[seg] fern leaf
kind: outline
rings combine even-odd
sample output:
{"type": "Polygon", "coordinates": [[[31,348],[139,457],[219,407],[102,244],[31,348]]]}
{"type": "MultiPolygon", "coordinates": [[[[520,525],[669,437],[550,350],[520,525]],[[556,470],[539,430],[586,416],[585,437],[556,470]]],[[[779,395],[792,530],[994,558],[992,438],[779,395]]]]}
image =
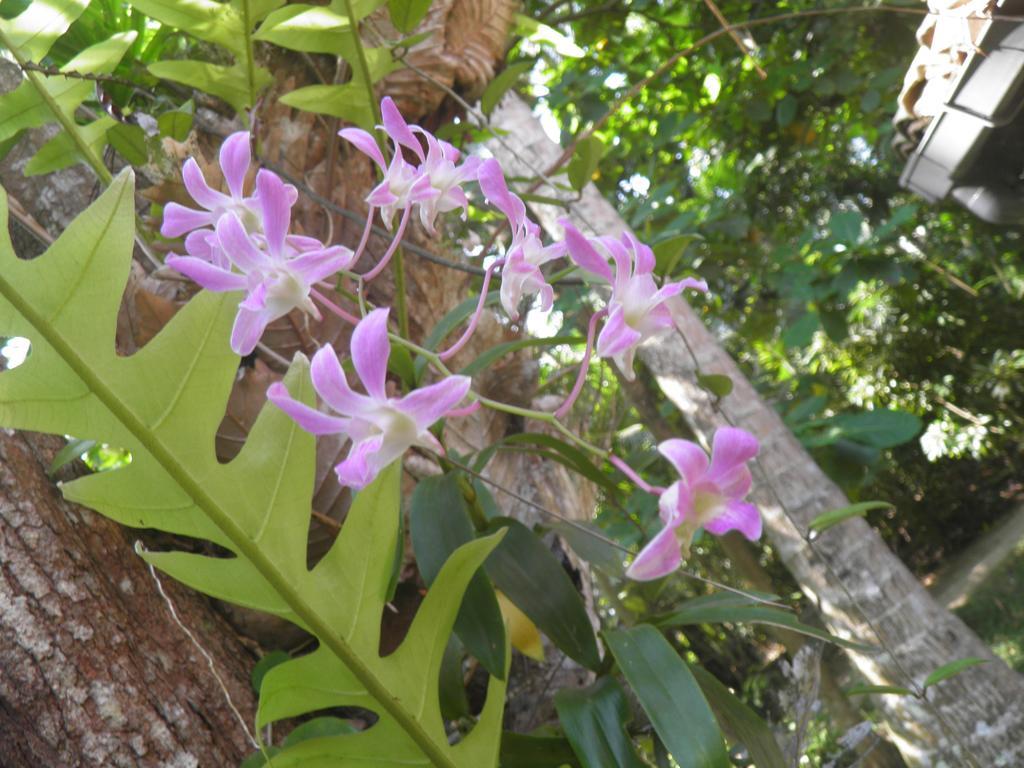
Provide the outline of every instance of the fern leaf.
{"type": "Polygon", "coordinates": [[[11,19],[0,19],[0,34],[5,41],[5,46],[17,51],[27,61],[39,62],[48,52],[56,41],[85,10],[90,0],[34,0],[19,14],[11,19]]]}
{"type": "MultiPolygon", "coordinates": [[[[86,80],[71,77],[47,76],[32,73],[32,77],[27,78],[13,90],[0,96],[0,141],[4,141],[21,131],[57,121],[75,126],[75,111],[93,92],[93,84],[86,80]]],[[[112,73],[138,36],[136,32],[122,32],[85,49],[62,67],[60,71],[97,75],[112,73]]],[[[67,131],[59,134],[42,146],[26,168],[26,174],[49,173],[84,159],[77,139],[67,131]]],[[[85,126],[76,126],[78,137],[97,157],[106,145],[106,133],[114,123],[110,118],[101,118],[85,126]]],[[[41,47],[37,39],[16,53],[26,61],[32,47],[41,47]]],[[[34,2],[28,9],[13,18],[13,23],[36,8],[34,2]]]]}
{"type": "Polygon", "coordinates": [[[158,62],[150,65],[149,70],[156,77],[186,84],[223,99],[240,113],[254,106],[258,95],[273,79],[269,72],[255,63],[253,49],[253,30],[257,23],[283,4],[285,0],[234,0],[230,4],[211,0],[129,0],[131,5],[154,20],[225,48],[236,60],[232,67],[191,60],[158,62]]]}
{"type": "MultiPolygon", "coordinates": [[[[357,497],[335,544],[311,571],[306,565],[306,543],[314,481],[315,443],[282,412],[265,406],[237,459],[228,464],[217,463],[213,441],[239,362],[227,346],[237,295],[199,293],[152,341],[132,357],[118,357],[114,345],[117,310],[130,265],[134,229],[133,176],[125,170],[91,207],[77,218],[43,256],[27,262],[17,259],[8,239],[6,195],[0,194],[0,335],[28,337],[32,351],[23,365],[0,375],[0,424],[7,427],[83,435],[129,449],[133,461],[125,468],[76,480],[64,486],[64,495],[124,523],[155,528],[216,542],[230,551],[231,557],[211,557],[179,551],[142,553],[155,566],[205,593],[284,617],[316,635],[318,650],[272,669],[261,686],[260,723],[338,705],[362,706],[378,714],[378,721],[364,732],[303,740],[274,757],[274,765],[334,765],[344,758],[358,758],[364,766],[434,765],[446,768],[483,768],[496,765],[505,685],[492,677],[485,707],[474,729],[457,745],[449,745],[439,707],[438,683],[441,660],[465,587],[501,536],[473,540],[455,551],[438,575],[400,648],[386,658],[379,655],[380,626],[399,529],[399,468],[396,463],[357,497]]],[[[313,402],[307,361],[298,355],[285,381],[295,397],[313,402]]]]}

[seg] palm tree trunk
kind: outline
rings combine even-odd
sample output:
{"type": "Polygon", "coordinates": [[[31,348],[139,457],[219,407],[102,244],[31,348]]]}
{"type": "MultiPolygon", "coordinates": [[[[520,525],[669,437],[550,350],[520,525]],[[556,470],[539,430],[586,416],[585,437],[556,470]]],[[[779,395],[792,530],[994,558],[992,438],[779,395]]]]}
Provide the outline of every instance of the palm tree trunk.
{"type": "MultiPolygon", "coordinates": [[[[926,697],[881,696],[878,702],[890,731],[909,766],[943,765],[1007,766],[1024,765],[1024,678],[1009,670],[967,626],[936,602],[864,519],[852,519],[826,532],[812,545],[805,536],[810,521],[822,513],[850,503],[801,446],[770,405],[760,397],[732,359],[695,314],[687,308],[677,334],[644,345],[639,356],[669,400],[676,405],[701,441],[708,445],[719,426],[737,425],[755,434],[761,442],[752,497],[764,514],[768,541],[836,634],[880,646],[875,653],[850,653],[852,661],[870,683],[918,687],[933,669],[954,660],[974,655],[990,661],[928,689],[926,697]],[[732,394],[718,401],[696,384],[698,372],[728,375],[735,385],[732,394]]],[[[504,142],[492,141],[490,147],[511,175],[534,175],[537,169],[548,169],[561,153],[522,100],[513,95],[506,98],[491,119],[504,130],[504,142]]],[[[583,230],[609,235],[626,230],[627,224],[591,184],[571,207],[573,217],[583,230]]],[[[561,209],[534,204],[533,210],[547,230],[557,233],[561,209]]]]}

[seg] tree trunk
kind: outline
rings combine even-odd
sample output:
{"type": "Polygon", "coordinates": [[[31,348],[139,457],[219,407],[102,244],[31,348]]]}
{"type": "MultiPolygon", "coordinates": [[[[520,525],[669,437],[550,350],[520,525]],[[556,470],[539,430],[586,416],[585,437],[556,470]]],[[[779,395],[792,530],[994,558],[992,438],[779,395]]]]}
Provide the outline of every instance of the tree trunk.
{"type": "MultiPolygon", "coordinates": [[[[809,522],[821,513],[850,504],[838,487],[823,473],[692,310],[686,309],[678,334],[646,344],[639,356],[706,446],[719,426],[737,425],[755,434],[761,442],[752,497],[762,511],[770,543],[836,634],[883,646],[875,653],[851,653],[851,659],[870,683],[914,687],[938,666],[972,655],[990,660],[928,689],[928,704],[912,697],[882,696],[879,701],[891,733],[910,766],[958,765],[1009,766],[1024,765],[1024,678],[1010,671],[968,627],[938,604],[863,519],[852,519],[824,533],[812,546],[805,536],[809,522]],[[734,391],[718,403],[696,383],[697,372],[729,375],[734,391]]],[[[513,95],[505,99],[492,120],[504,129],[505,143],[491,142],[491,148],[511,175],[533,175],[536,169],[547,169],[561,154],[523,101],[513,95]]],[[[627,229],[624,220],[591,184],[571,207],[575,221],[593,233],[612,234],[627,229]]],[[[556,232],[560,209],[535,205],[534,210],[547,230],[556,232]]]]}
{"type": "Polygon", "coordinates": [[[7,768],[94,766],[190,768],[235,765],[253,748],[210,666],[211,661],[241,717],[252,723],[254,704],[247,673],[254,657],[203,599],[166,580],[163,585],[179,616],[211,657],[208,661],[174,620],[144,562],[133,553],[129,536],[116,524],[64,500],[44,471],[62,440],[4,430],[0,435],[0,763],[7,768]]]}

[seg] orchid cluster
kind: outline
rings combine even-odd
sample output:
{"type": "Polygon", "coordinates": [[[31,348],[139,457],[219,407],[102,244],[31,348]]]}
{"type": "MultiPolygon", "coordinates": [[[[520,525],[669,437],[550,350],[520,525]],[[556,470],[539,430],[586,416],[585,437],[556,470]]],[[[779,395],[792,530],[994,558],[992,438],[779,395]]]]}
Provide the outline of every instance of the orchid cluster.
{"type": "MultiPolygon", "coordinates": [[[[390,161],[371,133],[349,127],[338,134],[377,164],[383,179],[367,196],[367,223],[356,251],[290,232],[291,210],[299,195],[268,169],[257,169],[252,193],[245,192],[252,165],[249,133],[234,133],[221,146],[220,165],[229,193],[213,190],[192,158],[183,167],[184,185],[199,209],[173,204],[166,206],[161,234],[169,238],[184,237],[185,255],[171,254],[165,263],[212,292],[242,292],[230,345],[239,356],[252,353],[269,323],[296,310],[319,320],[321,307],[353,323],[349,354],[365,395],[352,389],[333,346],[324,346],[314,355],[310,369],[313,387],[328,410],[317,410],[294,399],[282,382],[271,385],[266,396],[304,430],[315,435],[339,434],[350,440],[349,455],[334,468],[341,485],[363,489],[383,469],[413,447],[445,454],[432,428],[441,419],[466,415],[480,406],[503,407],[474,394],[470,377],[450,374],[444,363],[472,337],[485,305],[491,279],[500,275],[500,304],[513,321],[527,299],[549,312],[555,292],[543,268],[565,256],[595,284],[606,286],[606,305],[591,316],[583,361],[569,397],[553,414],[560,420],[579,397],[592,355],[610,360],[631,380],[636,349],[645,341],[674,329],[686,289],[707,292],[707,283],[694,277],[657,285],[653,250],[630,234],[589,238],[564,219],[565,241],[545,244],[522,199],[511,191],[496,159],[463,158],[457,149],[418,126],[407,124],[389,98],[381,103],[382,129],[390,144],[390,161]],[[415,207],[423,228],[433,235],[439,215],[468,208],[465,184],[477,183],[483,198],[506,217],[510,232],[506,247],[487,267],[476,309],[460,339],[432,360],[440,379],[400,396],[386,381],[391,342],[415,346],[388,331],[388,309],[376,308],[357,318],[328,299],[329,279],[344,275],[362,285],[379,275],[399,246],[415,207]],[[376,265],[361,274],[352,272],[362,257],[377,214],[389,232],[400,215],[391,244],[376,265]]],[[[717,432],[710,459],[700,446],[683,440],[665,440],[658,449],[675,467],[681,478],[666,489],[649,485],[622,461],[578,438],[577,443],[609,461],[643,490],[658,495],[663,528],[634,560],[627,575],[640,580],[659,578],[673,571],[688,555],[690,541],[699,528],[718,535],[734,529],[753,540],[761,535],[761,518],[755,506],[743,501],[752,483],[746,463],[757,454],[757,441],[743,430],[731,428],[717,432]]]]}

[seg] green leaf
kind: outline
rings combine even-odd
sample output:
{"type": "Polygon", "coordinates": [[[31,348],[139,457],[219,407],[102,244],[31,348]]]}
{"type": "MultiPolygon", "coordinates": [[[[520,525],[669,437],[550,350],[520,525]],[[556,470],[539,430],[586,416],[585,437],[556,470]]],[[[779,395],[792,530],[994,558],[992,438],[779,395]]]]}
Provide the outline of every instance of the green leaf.
{"type": "Polygon", "coordinates": [[[449,640],[445,650],[439,675],[439,701],[442,717],[447,720],[455,720],[471,714],[464,682],[462,665],[464,650],[457,637],[452,636],[449,640]]]}
{"type": "Polygon", "coordinates": [[[841,436],[880,449],[889,448],[908,442],[919,434],[922,428],[921,420],[914,414],[903,411],[884,409],[877,409],[853,414],[841,414],[832,418],[831,422],[838,430],[841,436]]]}
{"type": "MultiPolygon", "coordinates": [[[[25,166],[24,172],[25,176],[41,175],[55,171],[85,160],[69,134],[63,132],[57,134],[41,147],[25,166]]],[[[97,156],[101,155],[108,139],[108,130],[118,123],[112,118],[106,115],[78,129],[80,135],[97,156]]]]}
{"type": "Polygon", "coordinates": [[[749,753],[754,764],[759,768],[788,768],[788,764],[782,753],[771,729],[760,716],[738,698],[714,676],[698,665],[690,665],[689,668],[714,712],[721,727],[733,741],[743,745],[749,753]]]}
{"type": "Polygon", "coordinates": [[[730,763],[720,731],[710,708],[689,668],[658,630],[646,623],[632,628],[606,632],[604,636],[608,647],[648,716],[655,730],[681,768],[729,768],[730,763]]]}
{"type": "Polygon", "coordinates": [[[878,685],[856,685],[844,691],[848,696],[865,695],[884,695],[888,694],[899,695],[914,695],[910,689],[900,686],[878,685]]]}
{"type": "Polygon", "coordinates": [[[16,16],[10,19],[0,19],[0,34],[6,41],[5,46],[15,49],[28,61],[40,62],[56,41],[85,10],[89,3],[88,0],[35,0],[16,16]]]}
{"type": "Polygon", "coordinates": [[[51,476],[60,469],[81,456],[97,444],[95,440],[81,439],[76,439],[72,438],[55,456],[48,468],[47,472],[51,476]]]}
{"type": "Polygon", "coordinates": [[[280,99],[281,103],[303,110],[338,117],[356,124],[364,128],[371,129],[375,121],[373,109],[369,102],[365,87],[355,81],[340,85],[313,85],[299,88],[283,95],[280,99]]]}
{"type": "Polygon", "coordinates": [[[968,657],[951,662],[940,667],[928,675],[923,684],[924,689],[950,678],[973,666],[989,663],[990,660],[976,657],[968,657]]]}
{"type": "Polygon", "coordinates": [[[107,131],[107,138],[113,148],[129,163],[133,165],[144,165],[148,159],[148,151],[146,135],[142,128],[137,125],[121,123],[117,123],[107,131]]]}
{"type": "Polygon", "coordinates": [[[784,128],[792,123],[797,113],[798,103],[796,99],[792,95],[786,94],[776,105],[776,110],[775,114],[777,123],[780,128],[784,128]]]}
{"type": "Polygon", "coordinates": [[[557,521],[547,526],[564,539],[578,556],[592,565],[612,575],[622,575],[624,554],[595,524],[588,521],[557,521]]]}
{"type": "Polygon", "coordinates": [[[245,57],[245,38],[247,33],[239,10],[230,4],[211,0],[129,0],[130,4],[147,16],[166,25],[188,33],[200,39],[222,46],[238,57],[245,57]]]}
{"type": "Polygon", "coordinates": [[[481,109],[486,115],[490,115],[508,90],[514,85],[521,75],[530,70],[534,65],[534,61],[521,61],[509,65],[488,84],[481,96],[481,109]]]}
{"type": "MultiPolygon", "coordinates": [[[[227,465],[217,462],[213,441],[239,366],[228,342],[239,295],[199,292],[138,354],[120,358],[113,339],[120,302],[132,259],[135,215],[133,177],[128,169],[38,259],[18,260],[7,236],[7,199],[0,200],[0,335],[29,338],[33,352],[21,366],[0,374],[0,426],[59,434],[70,433],[126,448],[133,460],[121,469],[84,476],[62,486],[65,497],[122,522],[217,543],[232,555],[215,558],[187,551],[139,552],[147,562],[206,594],[287,619],[317,637],[316,651],[271,668],[262,681],[258,725],[334,707],[356,706],[374,710],[380,720],[365,733],[304,740],[275,757],[275,766],[307,765],[372,754],[378,763],[428,764],[452,768],[496,765],[505,685],[492,675],[486,702],[470,737],[450,746],[440,715],[438,685],[441,662],[462,595],[475,572],[500,541],[501,534],[459,546],[439,572],[401,646],[385,658],[379,655],[380,623],[399,534],[400,462],[394,463],[355,497],[338,538],[314,568],[307,567],[307,537],[314,486],[315,441],[279,409],[265,405],[238,456],[227,465]]],[[[308,404],[315,402],[306,360],[298,355],[284,381],[293,396],[308,404]]]]}
{"type": "Polygon", "coordinates": [[[515,33],[527,38],[535,43],[550,45],[559,55],[571,58],[581,58],[586,55],[585,51],[570,39],[552,27],[523,14],[517,14],[515,18],[516,24],[515,33]]]}
{"type": "Polygon", "coordinates": [[[561,564],[547,547],[524,524],[509,518],[496,518],[488,524],[488,531],[497,531],[504,527],[508,528],[505,538],[486,561],[485,567],[495,585],[560,649],[577,662],[591,669],[595,669],[601,664],[595,636],[581,597],[561,564]]]}
{"type": "Polygon", "coordinates": [[[271,669],[287,661],[291,658],[289,654],[282,650],[274,650],[264,656],[255,664],[251,673],[251,683],[254,691],[259,694],[264,677],[271,669]]]}
{"type": "Polygon", "coordinates": [[[580,191],[590,182],[597,169],[605,150],[603,142],[595,135],[590,135],[577,143],[574,153],[568,165],[567,170],[569,182],[573,189],[580,191]]]}
{"type": "Polygon", "coordinates": [[[777,626],[848,648],[864,652],[873,650],[872,646],[851,641],[835,636],[824,630],[801,623],[793,613],[732,593],[717,593],[685,601],[674,611],[653,617],[651,621],[654,625],[662,628],[675,626],[711,623],[756,623],[777,626]]]}
{"type": "Polygon", "coordinates": [[[302,724],[288,734],[282,743],[283,748],[287,748],[310,739],[358,733],[357,729],[348,721],[340,718],[329,716],[315,718],[302,724]]]}
{"type": "Polygon", "coordinates": [[[259,66],[254,70],[255,90],[250,90],[247,70],[240,63],[230,66],[218,65],[200,61],[184,60],[171,60],[151,63],[148,68],[150,73],[156,77],[180,83],[189,87],[198,89],[222,99],[240,113],[253,106],[255,102],[255,94],[271,83],[273,79],[269,72],[259,66]]]}
{"type": "Polygon", "coordinates": [[[556,337],[525,337],[517,340],[496,345],[482,353],[460,371],[461,374],[471,376],[484,370],[505,356],[529,347],[546,347],[564,344],[585,344],[585,339],[578,336],[558,336],[556,337]]]}
{"type": "Polygon", "coordinates": [[[786,349],[806,347],[811,341],[815,332],[820,328],[820,322],[818,314],[814,312],[806,312],[796,321],[789,326],[782,334],[782,340],[786,349]]]}
{"type": "Polygon", "coordinates": [[[166,112],[158,117],[157,121],[160,134],[162,136],[171,138],[179,142],[184,142],[187,138],[193,123],[193,115],[180,109],[166,112]]]}
{"type": "Polygon", "coordinates": [[[631,718],[627,701],[618,683],[612,677],[601,677],[593,685],[580,689],[563,689],[556,694],[554,700],[560,722],[573,749],[584,768],[605,768],[610,765],[619,768],[642,768],[645,764],[637,754],[625,727],[631,718]]]}
{"type": "MultiPolygon", "coordinates": [[[[0,97],[0,140],[4,140],[27,128],[37,127],[57,119],[30,79],[26,79],[14,90],[0,97]]],[[[113,70],[121,60],[136,38],[136,32],[114,34],[108,39],[87,48],[64,65],[63,70],[92,74],[104,74],[113,70]]],[[[49,95],[69,118],[73,117],[75,110],[94,93],[94,85],[88,81],[79,79],[39,75],[39,79],[49,95]]]]}
{"type": "Polygon", "coordinates": [[[423,19],[426,15],[431,5],[431,0],[388,0],[388,8],[391,21],[397,30],[406,34],[411,33],[423,19]]]}
{"type": "Polygon", "coordinates": [[[733,389],[733,382],[729,376],[722,374],[698,374],[697,378],[697,382],[700,386],[719,398],[724,397],[731,393],[733,389]]]}
{"type": "Polygon", "coordinates": [[[580,768],[571,746],[566,739],[557,737],[524,735],[506,731],[502,736],[500,759],[501,768],[565,768],[580,768]]]}
{"type": "Polygon", "coordinates": [[[699,233],[686,233],[667,238],[652,246],[656,261],[655,272],[662,277],[669,278],[673,276],[677,265],[689,246],[695,242],[705,240],[699,233]]]}
{"type": "Polygon", "coordinates": [[[828,511],[814,518],[807,527],[810,532],[817,534],[841,522],[853,517],[863,517],[870,511],[881,509],[890,509],[894,507],[890,502],[876,501],[866,501],[853,504],[846,507],[828,511]]]}
{"type": "MultiPolygon", "coordinates": [[[[427,585],[431,585],[447,559],[458,547],[473,540],[475,533],[456,474],[424,478],[417,484],[410,501],[409,512],[410,534],[420,573],[427,585]]],[[[455,625],[456,633],[469,652],[477,658],[489,673],[503,679],[506,650],[505,628],[495,592],[483,571],[474,574],[465,592],[455,625]]]]}
{"type": "Polygon", "coordinates": [[[254,35],[254,39],[273,43],[286,48],[311,53],[320,53],[347,56],[350,50],[346,39],[351,33],[351,24],[348,16],[331,6],[317,6],[301,4],[292,4],[280,8],[269,15],[254,35]]]}
{"type": "Polygon", "coordinates": [[[864,218],[860,212],[855,210],[837,211],[832,213],[829,223],[832,233],[832,237],[839,243],[849,246],[856,245],[860,239],[862,226],[864,218]]]}
{"type": "Polygon", "coordinates": [[[581,450],[556,437],[544,433],[532,432],[522,432],[507,436],[502,442],[505,445],[517,445],[534,446],[551,449],[549,456],[559,463],[596,484],[613,492],[617,489],[610,477],[599,470],[581,450]]]}

